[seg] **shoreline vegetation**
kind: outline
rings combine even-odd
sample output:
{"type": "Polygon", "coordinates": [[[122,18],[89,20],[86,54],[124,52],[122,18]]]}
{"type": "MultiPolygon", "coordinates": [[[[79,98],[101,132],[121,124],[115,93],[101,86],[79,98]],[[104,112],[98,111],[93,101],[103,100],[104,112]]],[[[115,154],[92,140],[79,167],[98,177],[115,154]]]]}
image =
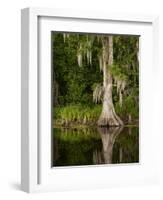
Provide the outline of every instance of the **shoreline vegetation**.
{"type": "Polygon", "coordinates": [[[138,127],[139,121],[139,36],[121,36],[87,34],[53,33],[52,36],[52,55],[53,71],[52,78],[53,82],[52,86],[53,94],[53,111],[53,127],[77,127],[75,128],[88,126],[101,127],[116,127],[133,125],[138,127]]]}
{"type": "MultiPolygon", "coordinates": [[[[68,105],[70,106],[56,107],[54,108],[53,113],[53,119],[54,117],[53,124],[53,128],[81,128],[98,126],[97,123],[98,119],[102,109],[102,105],[88,106],[84,105],[68,105]]],[[[125,110],[118,110],[117,112],[119,116],[120,116],[124,123],[124,126],[127,127],[134,126],[138,126],[139,124],[138,118],[139,117],[135,116],[139,114],[134,112],[129,114],[125,113],[125,110]]]]}

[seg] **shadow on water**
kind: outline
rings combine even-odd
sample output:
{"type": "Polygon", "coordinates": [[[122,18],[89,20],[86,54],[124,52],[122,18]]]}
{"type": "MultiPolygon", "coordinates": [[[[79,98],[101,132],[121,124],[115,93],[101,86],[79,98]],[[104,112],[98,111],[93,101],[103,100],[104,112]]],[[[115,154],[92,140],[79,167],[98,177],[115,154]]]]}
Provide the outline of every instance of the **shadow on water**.
{"type": "Polygon", "coordinates": [[[72,129],[68,128],[60,128],[54,129],[53,138],[53,156],[52,160],[53,166],[69,166],[90,165],[104,164],[131,163],[135,163],[139,162],[139,131],[138,127],[113,127],[109,128],[105,127],[89,127],[87,128],[76,128],[72,129]]]}

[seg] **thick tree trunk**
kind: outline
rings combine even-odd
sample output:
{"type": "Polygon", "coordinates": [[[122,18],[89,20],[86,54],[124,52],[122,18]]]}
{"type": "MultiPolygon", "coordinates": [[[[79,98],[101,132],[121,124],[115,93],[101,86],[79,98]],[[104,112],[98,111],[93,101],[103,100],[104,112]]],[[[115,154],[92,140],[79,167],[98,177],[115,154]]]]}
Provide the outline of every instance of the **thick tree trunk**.
{"type": "Polygon", "coordinates": [[[103,59],[103,86],[104,90],[103,105],[102,112],[99,119],[97,123],[99,127],[100,126],[119,126],[123,125],[123,124],[122,120],[118,117],[115,111],[112,98],[112,78],[109,67],[113,64],[113,40],[112,36],[108,36],[110,37],[104,37],[103,42],[103,55],[102,53],[103,59]]]}
{"type": "Polygon", "coordinates": [[[102,112],[98,121],[98,126],[122,126],[123,124],[122,120],[118,117],[115,111],[112,99],[112,84],[110,81],[106,87],[104,93],[103,101],[103,105],[102,112]]]}

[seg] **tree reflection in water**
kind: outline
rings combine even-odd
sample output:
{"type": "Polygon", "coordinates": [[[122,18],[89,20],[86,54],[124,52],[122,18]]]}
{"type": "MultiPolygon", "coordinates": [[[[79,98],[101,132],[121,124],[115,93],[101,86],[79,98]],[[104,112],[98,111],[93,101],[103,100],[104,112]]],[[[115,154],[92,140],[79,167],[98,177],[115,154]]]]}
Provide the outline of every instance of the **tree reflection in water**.
{"type": "Polygon", "coordinates": [[[102,143],[102,151],[98,152],[100,151],[95,150],[93,153],[93,160],[95,164],[108,164],[112,163],[112,158],[113,146],[117,136],[120,134],[123,129],[123,126],[119,126],[121,127],[109,127],[111,128],[105,127],[98,127],[97,129],[101,137],[102,143]]]}
{"type": "Polygon", "coordinates": [[[54,135],[53,149],[52,151],[53,155],[52,160],[53,166],[68,166],[85,165],[89,165],[119,163],[132,163],[139,162],[139,132],[138,127],[129,127],[113,127],[109,128],[105,127],[98,127],[91,128],[93,127],[83,128],[73,128],[75,129],[66,128],[54,129],[54,135]]]}

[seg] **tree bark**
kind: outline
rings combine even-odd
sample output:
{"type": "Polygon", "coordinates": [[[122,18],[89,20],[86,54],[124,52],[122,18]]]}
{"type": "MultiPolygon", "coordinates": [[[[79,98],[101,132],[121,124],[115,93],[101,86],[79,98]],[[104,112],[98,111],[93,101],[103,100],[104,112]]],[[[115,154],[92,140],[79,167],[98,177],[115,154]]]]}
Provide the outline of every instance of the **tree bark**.
{"type": "Polygon", "coordinates": [[[109,67],[112,66],[113,62],[113,36],[106,36],[108,37],[103,37],[102,41],[103,47],[102,57],[103,63],[103,86],[104,90],[103,105],[102,112],[99,119],[97,123],[99,127],[100,126],[122,126],[123,124],[122,120],[118,117],[115,111],[112,98],[112,78],[109,67]]]}

